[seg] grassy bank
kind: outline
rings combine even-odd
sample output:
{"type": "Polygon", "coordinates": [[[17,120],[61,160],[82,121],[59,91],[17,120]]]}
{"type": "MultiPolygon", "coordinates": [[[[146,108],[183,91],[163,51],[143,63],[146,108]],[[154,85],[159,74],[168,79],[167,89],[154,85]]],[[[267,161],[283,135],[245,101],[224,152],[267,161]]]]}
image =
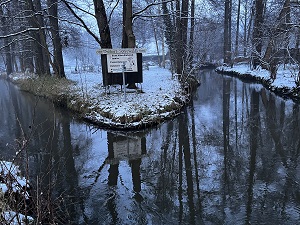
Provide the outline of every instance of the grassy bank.
{"type": "Polygon", "coordinates": [[[157,69],[152,73],[147,74],[147,83],[137,90],[127,90],[126,101],[120,86],[113,86],[108,90],[102,86],[99,74],[80,74],[70,75],[70,79],[60,79],[52,77],[26,77],[21,74],[12,74],[9,79],[19,86],[22,91],[26,91],[38,96],[44,97],[51,100],[56,104],[65,107],[75,113],[82,119],[94,124],[115,129],[135,129],[147,127],[158,124],[167,119],[172,118],[180,113],[181,108],[188,102],[188,98],[176,78],[172,78],[171,74],[165,70],[157,69]]]}

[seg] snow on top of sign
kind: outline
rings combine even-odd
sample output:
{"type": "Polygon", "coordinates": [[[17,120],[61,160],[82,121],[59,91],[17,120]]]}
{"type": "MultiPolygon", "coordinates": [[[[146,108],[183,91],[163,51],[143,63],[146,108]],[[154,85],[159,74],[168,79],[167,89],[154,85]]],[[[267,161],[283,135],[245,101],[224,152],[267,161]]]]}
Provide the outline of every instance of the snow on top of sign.
{"type": "Polygon", "coordinates": [[[101,49],[97,50],[97,53],[100,54],[118,54],[135,53],[142,53],[146,52],[146,49],[136,48],[116,48],[114,49],[101,49]]]}

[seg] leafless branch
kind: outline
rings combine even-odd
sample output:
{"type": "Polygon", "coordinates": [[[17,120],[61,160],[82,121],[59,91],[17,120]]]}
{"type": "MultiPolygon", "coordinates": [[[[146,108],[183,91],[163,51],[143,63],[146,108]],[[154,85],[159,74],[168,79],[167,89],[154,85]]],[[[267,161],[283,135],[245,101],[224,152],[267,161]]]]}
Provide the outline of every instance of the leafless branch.
{"type": "Polygon", "coordinates": [[[34,31],[39,31],[41,29],[48,29],[45,27],[36,28],[30,27],[32,28],[29,28],[13,33],[6,35],[4,35],[0,36],[0,39],[2,39],[16,36],[27,33],[27,32],[34,31]]]}
{"type": "Polygon", "coordinates": [[[120,0],[117,1],[117,2],[111,11],[109,16],[108,23],[109,24],[113,13],[115,9],[118,5],[120,1],[120,0]]]}
{"type": "Polygon", "coordinates": [[[137,12],[132,15],[133,18],[137,16],[141,16],[139,15],[141,14],[149,8],[153,6],[159,5],[165,3],[167,3],[175,1],[176,0],[167,0],[165,1],[159,2],[155,2],[148,5],[143,9],[137,12]]]}
{"type": "Polygon", "coordinates": [[[66,4],[66,3],[70,6],[72,6],[78,10],[83,12],[91,16],[95,17],[95,15],[91,13],[86,10],[85,10],[80,7],[79,7],[73,3],[68,1],[62,0],[62,2],[66,4]]]}
{"type": "Polygon", "coordinates": [[[81,17],[79,17],[69,4],[67,1],[63,0],[62,1],[74,16],[77,20],[79,20],[82,25],[83,29],[84,27],[86,31],[94,38],[97,43],[99,43],[99,45],[101,45],[101,41],[99,39],[88,27],[81,17]]]}

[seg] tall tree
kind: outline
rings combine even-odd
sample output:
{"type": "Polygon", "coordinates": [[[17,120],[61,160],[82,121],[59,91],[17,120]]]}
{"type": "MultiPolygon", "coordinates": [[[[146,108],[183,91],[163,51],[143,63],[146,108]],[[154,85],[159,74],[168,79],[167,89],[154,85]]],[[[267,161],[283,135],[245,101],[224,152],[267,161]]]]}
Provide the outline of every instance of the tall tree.
{"type": "Polygon", "coordinates": [[[252,64],[254,69],[256,69],[260,64],[261,57],[262,51],[262,43],[263,29],[262,24],[263,26],[264,16],[264,0],[255,0],[255,16],[254,20],[253,37],[253,44],[252,44],[254,48],[252,52],[252,64]]]}
{"type": "Polygon", "coordinates": [[[109,25],[104,4],[102,0],[101,1],[97,0],[93,0],[94,4],[95,13],[95,17],[97,22],[101,41],[101,48],[112,48],[111,38],[109,25]]]}
{"type": "Polygon", "coordinates": [[[237,18],[236,31],[235,44],[235,48],[234,55],[235,57],[238,56],[239,35],[240,22],[240,18],[241,4],[241,0],[238,0],[237,18]]]}
{"type": "Polygon", "coordinates": [[[182,67],[182,72],[181,72],[184,76],[187,72],[188,60],[188,38],[187,40],[188,32],[188,17],[189,5],[189,1],[187,0],[182,0],[181,5],[181,10],[180,23],[181,23],[179,32],[183,35],[182,36],[180,46],[181,54],[183,54],[182,63],[181,61],[182,67]]]}
{"type": "Polygon", "coordinates": [[[181,75],[183,71],[183,63],[182,52],[183,54],[182,32],[181,25],[182,27],[181,19],[180,21],[181,15],[180,0],[176,0],[176,17],[175,21],[176,29],[176,43],[175,47],[176,57],[176,72],[179,76],[180,79],[181,77],[181,75]]]}
{"type": "Polygon", "coordinates": [[[229,64],[231,64],[231,16],[232,4],[232,0],[225,0],[224,23],[224,47],[223,51],[224,57],[224,63],[229,64]]]}
{"type": "Polygon", "coordinates": [[[40,0],[26,0],[26,4],[25,13],[27,19],[28,17],[28,23],[30,27],[34,28],[38,31],[34,31],[30,32],[30,35],[32,35],[34,41],[30,43],[32,43],[34,51],[34,58],[35,72],[39,75],[43,75],[50,74],[49,59],[49,55],[48,48],[46,42],[46,38],[44,28],[45,30],[44,22],[44,18],[42,17],[42,13],[41,4],[40,0]]]}
{"type": "Polygon", "coordinates": [[[194,52],[193,54],[194,48],[194,38],[195,22],[195,0],[191,0],[191,17],[190,22],[191,26],[190,31],[189,50],[188,56],[189,58],[190,63],[193,63],[194,58],[193,56],[194,52]]]}
{"type": "Polygon", "coordinates": [[[85,12],[87,12],[86,11],[73,3],[66,0],[61,0],[73,15],[80,23],[80,26],[84,28],[87,32],[87,33],[91,35],[94,39],[101,47],[102,48],[112,48],[112,44],[110,30],[109,23],[106,12],[105,6],[103,0],[93,0],[95,14],[94,16],[97,22],[99,34],[100,34],[100,38],[91,30],[82,18],[77,14],[73,8],[75,8],[80,11],[85,12]]]}
{"type": "Polygon", "coordinates": [[[167,2],[163,1],[165,2],[162,2],[162,7],[163,17],[165,29],[164,29],[166,41],[167,46],[168,45],[171,62],[171,70],[173,70],[176,56],[175,39],[175,31],[174,27],[175,27],[173,23],[172,18],[170,14],[170,10],[169,10],[167,2]]]}
{"type": "Polygon", "coordinates": [[[132,0],[123,0],[123,33],[122,44],[122,48],[134,48],[136,47],[136,43],[135,36],[133,32],[133,28],[132,17],[133,13],[132,12],[132,0]]]}
{"type": "MultiPolygon", "coordinates": [[[[122,44],[122,48],[135,48],[136,46],[136,41],[135,36],[133,32],[133,23],[132,21],[133,17],[132,4],[132,0],[123,0],[123,27],[122,44]]],[[[129,83],[127,87],[128,88],[134,89],[137,88],[135,84],[136,83],[129,83]]]]}
{"type": "MultiPolygon", "coordinates": [[[[10,75],[13,71],[12,58],[10,45],[9,41],[10,42],[9,38],[7,37],[8,38],[4,38],[4,46],[6,65],[6,69],[7,75],[10,75]]],[[[8,16],[9,15],[5,15],[4,10],[3,10],[1,5],[0,6],[1,27],[1,30],[3,34],[3,36],[7,36],[8,34],[9,28],[9,24],[7,20],[8,16]]],[[[6,13],[9,14],[9,8],[6,13]]]]}
{"type": "Polygon", "coordinates": [[[57,77],[64,78],[65,76],[63,59],[62,52],[62,47],[61,40],[59,32],[58,17],[58,0],[47,0],[47,3],[49,18],[51,37],[53,45],[53,68],[54,72],[57,77]]]}

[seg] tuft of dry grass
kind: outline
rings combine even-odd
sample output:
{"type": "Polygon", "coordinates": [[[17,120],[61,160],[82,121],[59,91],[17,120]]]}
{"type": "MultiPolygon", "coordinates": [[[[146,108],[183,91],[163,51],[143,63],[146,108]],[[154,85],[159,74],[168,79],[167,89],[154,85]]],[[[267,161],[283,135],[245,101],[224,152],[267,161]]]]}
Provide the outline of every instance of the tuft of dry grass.
{"type": "Polygon", "coordinates": [[[47,76],[43,77],[29,79],[25,79],[18,83],[21,90],[30,92],[38,96],[49,98],[55,101],[56,100],[69,93],[71,88],[74,84],[72,81],[65,79],[47,76]]]}

